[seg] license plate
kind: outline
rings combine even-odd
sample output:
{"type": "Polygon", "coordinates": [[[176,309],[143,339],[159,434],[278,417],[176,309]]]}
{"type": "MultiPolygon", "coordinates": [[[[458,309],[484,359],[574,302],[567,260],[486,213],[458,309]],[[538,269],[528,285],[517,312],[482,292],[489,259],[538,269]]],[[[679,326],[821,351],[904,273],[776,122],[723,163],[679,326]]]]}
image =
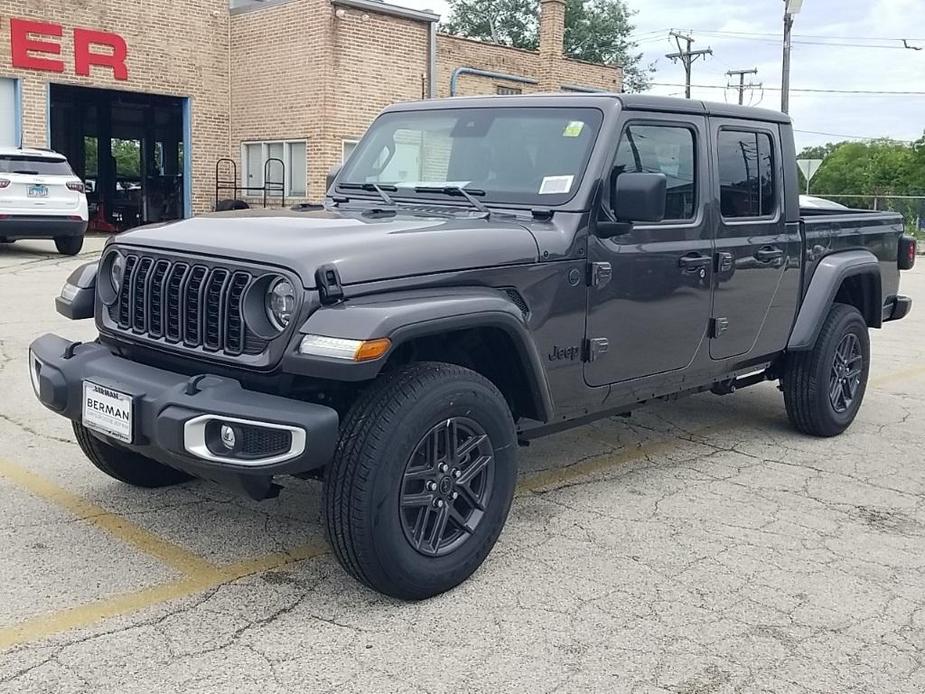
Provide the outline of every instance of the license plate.
{"type": "Polygon", "coordinates": [[[107,435],[120,441],[131,443],[132,439],[133,420],[132,413],[133,400],[131,396],[99,385],[89,381],[84,381],[83,386],[84,395],[82,416],[83,424],[88,428],[107,435]]]}
{"type": "Polygon", "coordinates": [[[28,190],[28,197],[37,198],[48,198],[48,187],[44,185],[32,185],[28,190]]]}

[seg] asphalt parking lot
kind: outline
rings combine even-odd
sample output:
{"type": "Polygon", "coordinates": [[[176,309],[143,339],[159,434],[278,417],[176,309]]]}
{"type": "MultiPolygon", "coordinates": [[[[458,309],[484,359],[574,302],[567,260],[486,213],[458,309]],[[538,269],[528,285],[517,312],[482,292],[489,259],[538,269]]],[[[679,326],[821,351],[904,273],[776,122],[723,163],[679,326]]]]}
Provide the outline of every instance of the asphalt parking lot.
{"type": "Polygon", "coordinates": [[[909,318],[873,334],[874,365],[865,405],[851,430],[835,440],[812,440],[789,429],[779,392],[769,383],[724,398],[708,395],[643,408],[628,419],[608,420],[542,440],[521,451],[521,481],[506,530],[483,568],[462,587],[425,603],[405,604],[371,593],[348,578],[329,555],[319,521],[319,485],[290,481],[279,499],[256,504],[202,482],[151,492],[123,486],[93,469],[73,442],[69,424],[38,405],[28,381],[26,347],[34,337],[49,330],[77,340],[94,337],[92,321],[70,322],[55,314],[52,299],[72,268],[96,255],[103,242],[92,238],[79,258],[58,257],[50,242],[20,242],[0,252],[0,692],[393,692],[796,692],[923,692],[925,680],[925,268],[904,275],[903,290],[919,303],[909,318]]]}

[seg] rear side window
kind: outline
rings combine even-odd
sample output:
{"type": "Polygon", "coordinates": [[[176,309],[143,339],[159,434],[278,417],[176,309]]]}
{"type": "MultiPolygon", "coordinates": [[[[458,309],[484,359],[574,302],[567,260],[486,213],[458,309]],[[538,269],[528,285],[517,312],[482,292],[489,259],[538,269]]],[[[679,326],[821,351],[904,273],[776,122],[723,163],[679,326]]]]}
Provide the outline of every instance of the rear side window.
{"type": "Polygon", "coordinates": [[[619,146],[615,162],[618,173],[663,173],[667,179],[666,221],[686,221],[695,217],[696,198],[694,133],[688,128],[673,126],[630,124],[624,133],[619,146]]]}
{"type": "Polygon", "coordinates": [[[74,175],[66,159],[60,158],[30,156],[25,155],[0,155],[0,173],[17,173],[39,175],[74,175]]]}
{"type": "Polygon", "coordinates": [[[773,216],[776,210],[776,192],[774,170],[773,142],[768,133],[746,131],[720,130],[718,140],[718,172],[720,184],[721,210],[724,218],[740,218],[773,216]]]}

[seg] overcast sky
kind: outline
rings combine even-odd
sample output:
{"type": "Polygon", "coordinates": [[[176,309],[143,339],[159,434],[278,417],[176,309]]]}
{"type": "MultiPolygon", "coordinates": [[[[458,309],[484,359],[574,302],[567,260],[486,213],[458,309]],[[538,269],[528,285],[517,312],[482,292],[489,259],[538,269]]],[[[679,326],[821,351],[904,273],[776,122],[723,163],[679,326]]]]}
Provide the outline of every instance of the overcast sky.
{"type": "MultiPolygon", "coordinates": [[[[797,130],[831,133],[796,132],[798,148],[847,138],[837,136],[884,137],[911,140],[921,137],[925,128],[925,51],[902,50],[902,37],[925,50],[925,0],[805,0],[794,25],[794,42],[793,55],[791,87],[809,89],[911,91],[919,95],[828,94],[792,92],[791,111],[797,130]]],[[[670,27],[690,33],[695,38],[694,49],[712,47],[715,56],[695,62],[692,83],[720,87],[727,83],[727,70],[759,68],[756,81],[764,83],[766,90],[746,93],[746,102],[780,109],[782,0],[627,0],[637,10],[635,34],[648,62],[656,62],[655,83],[683,84],[683,68],[663,56],[678,49],[666,39],[670,27]]],[[[694,88],[692,97],[716,101],[737,100],[733,90],[694,88]]],[[[395,4],[431,10],[446,16],[445,0],[391,0],[395,4]]],[[[683,96],[683,86],[653,86],[652,93],[683,96]]]]}

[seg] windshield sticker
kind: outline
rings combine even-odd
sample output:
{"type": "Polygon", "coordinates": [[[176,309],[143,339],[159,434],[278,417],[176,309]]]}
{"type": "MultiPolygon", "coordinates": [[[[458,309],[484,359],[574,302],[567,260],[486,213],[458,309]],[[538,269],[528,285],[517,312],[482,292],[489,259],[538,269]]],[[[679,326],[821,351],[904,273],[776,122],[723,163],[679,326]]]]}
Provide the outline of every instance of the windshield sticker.
{"type": "Polygon", "coordinates": [[[574,175],[561,175],[559,176],[548,176],[543,178],[538,194],[560,194],[569,193],[574,179],[574,175]]]}
{"type": "Polygon", "coordinates": [[[563,137],[567,137],[572,138],[579,137],[583,129],[584,125],[584,121],[570,121],[566,126],[563,132],[563,137]]]}

